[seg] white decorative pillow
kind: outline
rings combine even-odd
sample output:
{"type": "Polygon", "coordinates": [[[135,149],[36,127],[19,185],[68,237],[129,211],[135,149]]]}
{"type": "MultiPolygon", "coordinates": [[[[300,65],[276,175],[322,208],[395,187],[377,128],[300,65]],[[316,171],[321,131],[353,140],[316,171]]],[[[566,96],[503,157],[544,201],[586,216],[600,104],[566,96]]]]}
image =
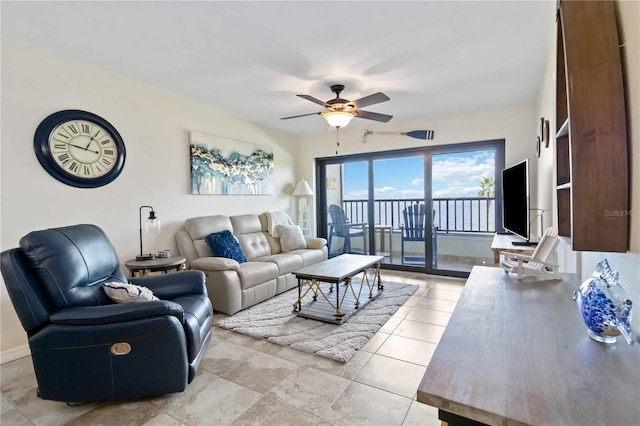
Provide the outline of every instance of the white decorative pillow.
{"type": "Polygon", "coordinates": [[[303,249],[307,248],[306,241],[302,233],[300,226],[296,225],[278,225],[277,227],[282,251],[286,252],[298,249],[303,249]]]}
{"type": "Polygon", "coordinates": [[[155,300],[159,300],[153,293],[151,290],[145,287],[117,282],[103,283],[103,289],[108,296],[116,303],[126,303],[141,302],[155,300]]]}

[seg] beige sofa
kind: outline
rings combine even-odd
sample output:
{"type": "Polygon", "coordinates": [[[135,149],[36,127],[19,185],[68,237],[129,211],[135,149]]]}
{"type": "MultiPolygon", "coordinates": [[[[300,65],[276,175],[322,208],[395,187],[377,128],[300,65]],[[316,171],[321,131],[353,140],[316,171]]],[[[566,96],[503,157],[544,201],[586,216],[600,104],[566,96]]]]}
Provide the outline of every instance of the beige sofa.
{"type": "Polygon", "coordinates": [[[271,236],[267,231],[267,214],[249,214],[233,216],[217,215],[191,218],[186,220],[183,229],[176,234],[177,245],[181,255],[185,257],[189,268],[203,271],[206,275],[206,285],[214,310],[231,315],[297,286],[297,282],[291,272],[327,259],[326,239],[320,238],[305,238],[308,247],[283,253],[281,249],[279,239],[271,236]],[[215,256],[205,240],[209,234],[228,230],[235,235],[248,261],[241,263],[231,259],[215,256]]]}

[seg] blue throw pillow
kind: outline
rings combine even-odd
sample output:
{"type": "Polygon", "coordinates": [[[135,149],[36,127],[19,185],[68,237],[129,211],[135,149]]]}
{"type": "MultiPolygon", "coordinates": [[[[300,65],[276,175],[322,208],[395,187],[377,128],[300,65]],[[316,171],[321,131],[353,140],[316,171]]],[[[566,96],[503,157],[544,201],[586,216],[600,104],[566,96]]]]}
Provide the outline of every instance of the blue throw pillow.
{"type": "Polygon", "coordinates": [[[240,263],[246,262],[247,259],[238,242],[230,231],[226,230],[217,233],[213,233],[207,236],[205,240],[213,252],[214,256],[227,258],[235,260],[240,263]]]}

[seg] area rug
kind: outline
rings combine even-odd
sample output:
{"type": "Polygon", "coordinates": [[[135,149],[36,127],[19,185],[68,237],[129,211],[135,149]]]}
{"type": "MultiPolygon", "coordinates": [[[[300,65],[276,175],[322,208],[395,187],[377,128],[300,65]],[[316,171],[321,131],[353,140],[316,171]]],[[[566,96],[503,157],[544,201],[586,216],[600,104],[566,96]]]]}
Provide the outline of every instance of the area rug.
{"type": "Polygon", "coordinates": [[[288,291],[218,322],[218,327],[267,341],[341,362],[346,362],[384,325],[418,288],[418,286],[394,282],[384,282],[384,289],[380,295],[341,325],[330,324],[315,320],[299,317],[292,313],[293,305],[298,296],[297,288],[288,291]]]}

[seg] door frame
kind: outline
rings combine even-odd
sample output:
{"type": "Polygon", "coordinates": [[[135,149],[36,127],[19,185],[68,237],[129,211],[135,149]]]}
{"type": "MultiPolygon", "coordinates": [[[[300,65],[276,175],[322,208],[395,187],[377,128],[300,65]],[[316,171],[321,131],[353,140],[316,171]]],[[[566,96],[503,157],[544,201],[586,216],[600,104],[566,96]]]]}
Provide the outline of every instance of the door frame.
{"type": "MultiPolygon", "coordinates": [[[[495,150],[495,229],[502,230],[502,172],[505,166],[505,139],[492,139],[482,141],[415,147],[409,148],[316,158],[315,164],[316,172],[316,192],[317,196],[316,231],[319,237],[327,238],[328,220],[328,209],[326,197],[326,175],[325,166],[329,165],[368,161],[368,218],[374,218],[374,177],[373,162],[377,160],[424,155],[424,199],[425,205],[433,205],[432,188],[432,156],[443,154],[470,151],[495,150]]],[[[469,272],[438,269],[432,268],[433,249],[429,238],[425,238],[425,267],[386,263],[380,264],[383,269],[408,271],[464,278],[468,277],[469,272]]],[[[427,229],[433,225],[433,215],[425,215],[427,229]]],[[[369,241],[375,241],[375,230],[373,226],[369,226],[369,241]]],[[[369,253],[373,250],[375,244],[369,244],[369,253]]]]}

